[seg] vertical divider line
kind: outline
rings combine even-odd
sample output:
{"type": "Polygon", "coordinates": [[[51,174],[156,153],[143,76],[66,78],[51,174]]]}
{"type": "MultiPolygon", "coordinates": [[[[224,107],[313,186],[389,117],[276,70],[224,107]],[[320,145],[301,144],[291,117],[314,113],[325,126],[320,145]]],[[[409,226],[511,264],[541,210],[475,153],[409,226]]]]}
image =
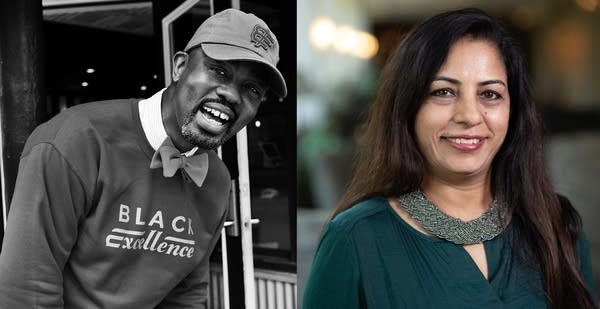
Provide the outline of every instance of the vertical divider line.
{"type": "Polygon", "coordinates": [[[254,265],[252,231],[251,200],[250,188],[248,155],[247,134],[247,129],[245,127],[237,133],[237,152],[239,175],[240,216],[241,228],[242,255],[244,283],[245,309],[254,309],[256,306],[256,297],[254,275],[254,265]]]}

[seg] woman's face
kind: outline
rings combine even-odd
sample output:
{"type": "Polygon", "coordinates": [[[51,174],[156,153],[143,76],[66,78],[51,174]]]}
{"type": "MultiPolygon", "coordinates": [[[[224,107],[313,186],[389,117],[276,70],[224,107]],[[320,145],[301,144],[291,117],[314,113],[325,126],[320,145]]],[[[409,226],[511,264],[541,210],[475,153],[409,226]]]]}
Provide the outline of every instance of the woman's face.
{"type": "Polygon", "coordinates": [[[508,128],[510,104],[506,70],[500,54],[495,45],[488,41],[466,37],[459,40],[451,47],[445,62],[435,76],[425,100],[416,115],[415,128],[419,148],[426,159],[428,175],[435,177],[476,176],[487,176],[493,159],[503,142],[508,128]]]}

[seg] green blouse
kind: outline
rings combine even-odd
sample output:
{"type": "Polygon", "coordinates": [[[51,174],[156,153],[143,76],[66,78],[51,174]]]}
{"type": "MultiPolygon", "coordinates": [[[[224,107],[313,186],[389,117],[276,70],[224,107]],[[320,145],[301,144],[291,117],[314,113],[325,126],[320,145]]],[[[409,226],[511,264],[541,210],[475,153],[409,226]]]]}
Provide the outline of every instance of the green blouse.
{"type": "MultiPolygon", "coordinates": [[[[395,308],[546,308],[547,304],[542,288],[540,274],[522,263],[511,252],[509,243],[510,225],[502,234],[484,243],[488,265],[488,281],[482,274],[470,256],[462,246],[418,232],[399,217],[384,198],[373,198],[360,203],[338,215],[326,226],[316,254],[304,295],[303,309],[322,308],[371,308],[378,309],[395,308]]],[[[589,289],[596,293],[587,240],[581,236],[577,246],[581,257],[582,272],[589,289]]]]}

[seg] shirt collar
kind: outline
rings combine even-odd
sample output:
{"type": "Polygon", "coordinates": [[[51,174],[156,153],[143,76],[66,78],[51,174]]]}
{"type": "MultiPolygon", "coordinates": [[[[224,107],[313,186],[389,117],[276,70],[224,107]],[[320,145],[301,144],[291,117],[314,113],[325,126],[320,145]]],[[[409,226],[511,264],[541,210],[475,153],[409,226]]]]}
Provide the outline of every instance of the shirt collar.
{"type": "Polygon", "coordinates": [[[140,118],[143,130],[148,141],[155,151],[158,149],[167,137],[167,133],[162,120],[161,103],[162,99],[162,95],[165,89],[163,88],[151,97],[147,99],[140,100],[138,104],[140,118]]]}
{"type": "MultiPolygon", "coordinates": [[[[148,141],[155,151],[160,147],[168,136],[162,120],[162,112],[161,108],[162,94],[166,88],[164,88],[151,97],[147,99],[140,100],[138,104],[140,118],[143,130],[148,141]]],[[[189,157],[195,154],[199,147],[195,147],[184,153],[185,156],[189,157]]]]}

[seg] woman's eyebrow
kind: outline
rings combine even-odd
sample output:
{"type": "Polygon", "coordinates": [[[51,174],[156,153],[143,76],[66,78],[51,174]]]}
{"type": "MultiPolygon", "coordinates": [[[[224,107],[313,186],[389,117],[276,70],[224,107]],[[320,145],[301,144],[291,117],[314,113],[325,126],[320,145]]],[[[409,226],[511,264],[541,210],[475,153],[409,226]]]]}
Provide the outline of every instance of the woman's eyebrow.
{"type": "Polygon", "coordinates": [[[506,85],[503,81],[499,80],[487,80],[489,81],[484,81],[479,83],[479,85],[483,85],[496,84],[500,84],[504,86],[505,88],[506,86],[506,85]]]}
{"type": "MultiPolygon", "coordinates": [[[[452,78],[444,76],[437,76],[432,80],[435,81],[445,81],[449,82],[453,84],[460,85],[461,83],[459,80],[452,78]]],[[[483,86],[493,84],[500,84],[506,87],[506,85],[503,81],[496,79],[491,79],[493,80],[488,80],[478,83],[478,85],[483,86]]]]}
{"type": "Polygon", "coordinates": [[[458,80],[453,78],[442,76],[437,76],[432,80],[435,81],[446,81],[451,83],[454,84],[460,85],[462,83],[458,80]]]}

